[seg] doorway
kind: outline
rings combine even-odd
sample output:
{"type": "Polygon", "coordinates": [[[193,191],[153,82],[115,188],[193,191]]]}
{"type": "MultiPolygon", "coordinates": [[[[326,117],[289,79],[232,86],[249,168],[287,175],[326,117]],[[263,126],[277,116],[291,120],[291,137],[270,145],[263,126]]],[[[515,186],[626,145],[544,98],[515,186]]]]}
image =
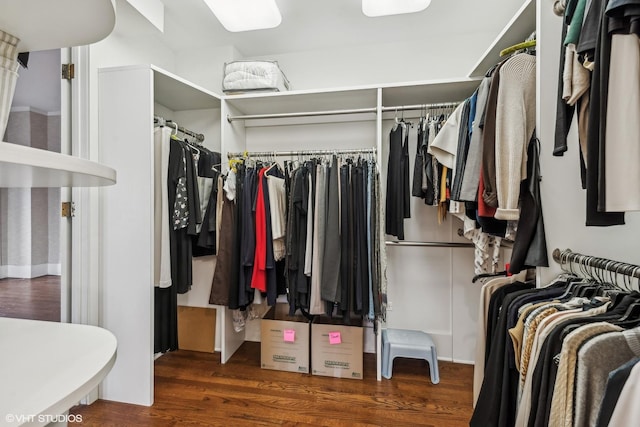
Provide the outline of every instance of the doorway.
{"type": "MultiPolygon", "coordinates": [[[[61,321],[62,246],[61,241],[62,219],[60,215],[61,189],[57,188],[2,188],[0,192],[0,316],[55,321],[61,321]]],[[[61,49],[30,53],[26,68],[21,66],[6,132],[3,141],[56,152],[62,152],[61,123],[61,81],[60,77],[61,49]]]]}

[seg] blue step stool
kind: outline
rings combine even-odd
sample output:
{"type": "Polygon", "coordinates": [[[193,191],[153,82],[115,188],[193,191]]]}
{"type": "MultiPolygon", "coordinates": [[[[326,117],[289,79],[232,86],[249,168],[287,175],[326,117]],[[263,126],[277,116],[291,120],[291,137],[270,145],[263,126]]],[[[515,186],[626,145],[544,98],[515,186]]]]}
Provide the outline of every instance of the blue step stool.
{"type": "Polygon", "coordinates": [[[392,375],[393,362],[396,357],[402,357],[426,360],[429,364],[431,380],[433,384],[439,384],[439,373],[436,348],[435,344],[429,334],[421,331],[396,329],[384,329],[382,332],[382,374],[386,379],[390,379],[392,375]]]}

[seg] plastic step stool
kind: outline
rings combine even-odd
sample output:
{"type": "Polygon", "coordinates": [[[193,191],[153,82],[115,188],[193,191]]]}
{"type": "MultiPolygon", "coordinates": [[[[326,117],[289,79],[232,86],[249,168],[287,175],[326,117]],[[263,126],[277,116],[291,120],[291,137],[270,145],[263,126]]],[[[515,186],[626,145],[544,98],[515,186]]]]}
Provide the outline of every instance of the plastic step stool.
{"type": "Polygon", "coordinates": [[[435,344],[429,334],[421,331],[396,329],[384,329],[382,332],[382,375],[389,380],[392,376],[393,361],[397,357],[402,357],[426,360],[429,364],[431,380],[433,384],[439,384],[439,373],[436,348],[435,344]]]}

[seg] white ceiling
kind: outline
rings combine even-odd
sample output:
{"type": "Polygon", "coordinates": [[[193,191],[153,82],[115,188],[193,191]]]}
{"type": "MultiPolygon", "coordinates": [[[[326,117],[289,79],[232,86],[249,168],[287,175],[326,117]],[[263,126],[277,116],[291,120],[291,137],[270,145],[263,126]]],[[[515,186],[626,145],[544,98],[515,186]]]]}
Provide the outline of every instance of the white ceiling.
{"type": "MultiPolygon", "coordinates": [[[[441,43],[444,49],[448,35],[475,34],[487,38],[487,46],[508,22],[522,4],[524,0],[434,0],[424,12],[375,18],[368,18],[361,12],[361,0],[276,0],[282,14],[282,23],[278,28],[238,33],[232,33],[225,30],[202,0],[162,0],[165,6],[165,33],[161,34],[124,1],[118,1],[116,32],[127,36],[136,35],[155,38],[173,50],[228,46],[234,46],[245,57],[272,55],[293,52],[387,43],[408,42],[441,43]]],[[[483,52],[460,52],[478,58],[483,52]]]]}

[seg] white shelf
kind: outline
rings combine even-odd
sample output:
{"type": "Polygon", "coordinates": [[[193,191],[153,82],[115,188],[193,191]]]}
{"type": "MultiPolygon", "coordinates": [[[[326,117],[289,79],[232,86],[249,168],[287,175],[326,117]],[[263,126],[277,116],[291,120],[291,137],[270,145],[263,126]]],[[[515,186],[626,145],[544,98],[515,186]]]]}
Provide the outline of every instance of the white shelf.
{"type": "Polygon", "coordinates": [[[128,66],[100,68],[98,74],[113,73],[119,73],[124,71],[143,70],[147,69],[153,72],[153,85],[154,101],[164,106],[173,111],[179,111],[203,109],[219,109],[221,104],[221,96],[165,70],[154,65],[147,64],[128,66]]]}
{"type": "Polygon", "coordinates": [[[0,142],[0,188],[12,188],[19,187],[23,188],[40,187],[90,187],[111,185],[116,183],[116,173],[113,169],[92,161],[58,153],[4,142],[0,142]]]}
{"type": "Polygon", "coordinates": [[[18,47],[20,52],[42,50],[91,44],[101,40],[111,33],[115,25],[115,8],[113,0],[0,0],[0,29],[21,39],[18,47]]]}
{"type": "Polygon", "coordinates": [[[3,385],[0,389],[0,413],[2,413],[2,426],[16,426],[20,425],[41,426],[48,424],[44,416],[54,416],[63,414],[98,385],[111,369],[115,362],[117,342],[113,334],[104,329],[93,326],[6,318],[0,318],[0,352],[3,362],[0,366],[0,377],[3,385]],[[31,420],[21,420],[13,415],[34,416],[31,420]]]}
{"type": "Polygon", "coordinates": [[[469,76],[482,76],[494,65],[500,61],[500,51],[511,46],[526,40],[536,28],[536,1],[532,0],[526,0],[510,21],[496,38],[492,44],[486,51],[469,73],[469,76]]]}
{"type": "Polygon", "coordinates": [[[353,88],[297,91],[260,93],[236,95],[228,95],[223,98],[243,115],[264,114],[275,114],[311,111],[320,111],[344,109],[350,109],[371,108],[376,106],[377,98],[377,87],[365,87],[361,88],[353,88]]]}
{"type": "Polygon", "coordinates": [[[471,95],[478,86],[481,81],[476,78],[471,78],[460,80],[439,80],[419,82],[414,82],[390,86],[382,88],[382,106],[386,107],[407,105],[426,104],[449,102],[462,101],[471,95]]]}
{"type": "Polygon", "coordinates": [[[174,111],[179,111],[199,109],[211,109],[220,108],[220,96],[206,89],[192,83],[174,74],[152,65],[151,68],[154,72],[154,87],[155,101],[174,111]]]}
{"type": "Polygon", "coordinates": [[[480,83],[480,78],[465,78],[454,80],[438,80],[411,82],[389,85],[383,85],[317,90],[260,93],[225,96],[224,98],[228,104],[236,109],[243,115],[292,113],[350,109],[375,108],[377,104],[377,89],[382,88],[382,106],[393,106],[461,101],[470,96],[480,83]]]}

